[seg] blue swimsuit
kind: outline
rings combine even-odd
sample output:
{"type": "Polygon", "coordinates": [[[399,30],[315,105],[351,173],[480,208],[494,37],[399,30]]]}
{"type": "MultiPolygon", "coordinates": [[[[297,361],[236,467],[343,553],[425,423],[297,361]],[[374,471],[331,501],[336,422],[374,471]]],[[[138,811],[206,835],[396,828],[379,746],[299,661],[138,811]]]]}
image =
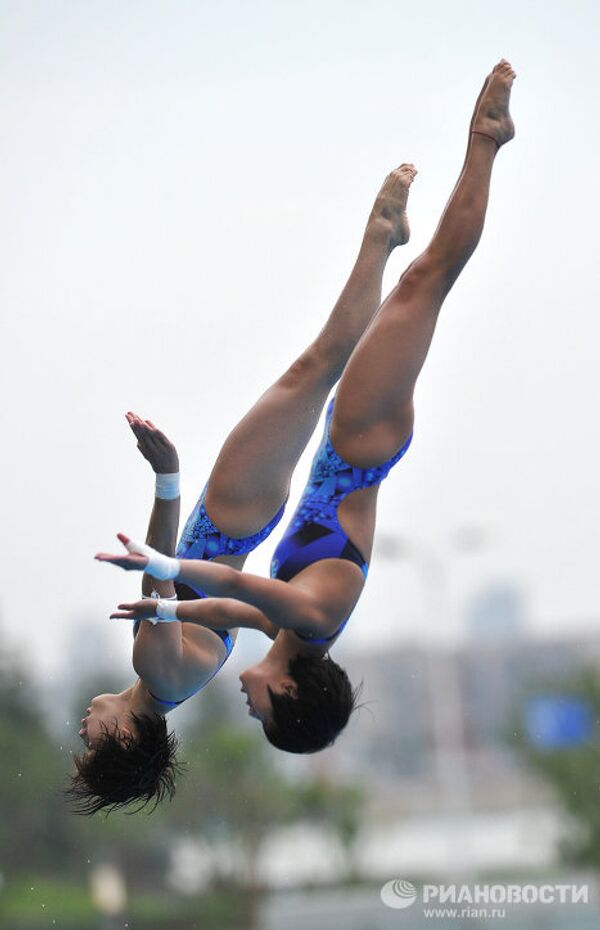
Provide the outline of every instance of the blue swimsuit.
{"type": "MultiPolygon", "coordinates": [[[[206,486],[185,525],[176,549],[176,557],[180,559],[196,559],[209,561],[221,555],[235,555],[246,554],[252,551],[267,538],[282,518],[285,507],[285,502],[275,516],[258,532],[248,537],[236,538],[230,537],[220,531],[212,521],[206,512],[205,503],[206,486]]],[[[170,708],[176,707],[205,687],[208,683],[220,670],[231,654],[234,643],[228,630],[210,630],[220,637],[226,646],[227,652],[223,661],[203,685],[182,701],[170,701],[162,699],[149,692],[156,701],[170,708]]],[[[178,600],[188,600],[208,597],[201,589],[192,587],[182,583],[174,582],[178,600]]],[[[134,623],[134,638],[137,633],[140,621],[134,623]]]]}
{"type": "MultiPolygon", "coordinates": [[[[379,484],[408,449],[412,439],[412,433],[399,451],[390,459],[382,464],[368,468],[354,467],[343,460],[333,448],[329,435],[329,431],[335,398],[330,401],[327,412],[324,435],[313,461],[308,482],[297,509],[273,555],[270,576],[287,582],[308,566],[324,559],[335,558],[348,560],[358,565],[366,579],[368,568],[366,560],[341,527],[337,515],[338,507],[345,498],[354,491],[379,484]]],[[[300,638],[315,644],[324,644],[332,640],[344,629],[349,617],[330,637],[320,639],[295,633],[300,638]]]]}
{"type": "MultiPolygon", "coordinates": [[[[235,555],[246,554],[252,551],[265,540],[280,521],[284,513],[285,502],[275,516],[259,531],[253,535],[241,538],[229,537],[218,529],[207,514],[205,506],[205,498],[207,486],[205,486],[199,499],[187,521],[176,549],[176,557],[180,559],[197,559],[210,560],[222,555],[235,555]]],[[[197,590],[198,597],[206,597],[203,591],[197,590]]]]}

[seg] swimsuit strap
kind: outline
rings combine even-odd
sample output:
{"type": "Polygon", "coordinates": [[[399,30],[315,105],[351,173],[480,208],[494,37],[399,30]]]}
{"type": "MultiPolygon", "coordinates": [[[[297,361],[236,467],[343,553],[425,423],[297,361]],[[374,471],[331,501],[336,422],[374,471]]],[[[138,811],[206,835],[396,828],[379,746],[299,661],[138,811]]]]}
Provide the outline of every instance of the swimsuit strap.
{"type": "MultiPolygon", "coordinates": [[[[186,698],[179,701],[171,701],[164,699],[160,698],[147,689],[149,694],[153,699],[159,703],[166,705],[172,708],[178,706],[190,698],[186,698]]],[[[194,695],[190,695],[190,697],[194,695]]]]}
{"type": "Polygon", "coordinates": [[[222,640],[226,647],[227,651],[226,659],[231,652],[233,648],[233,641],[228,630],[220,629],[213,629],[212,631],[216,633],[222,640]]]}
{"type": "Polygon", "coordinates": [[[303,641],[316,645],[321,645],[329,643],[339,635],[343,630],[348,622],[349,618],[348,616],[342,623],[334,633],[327,637],[317,639],[310,634],[303,635],[296,631],[294,631],[296,636],[303,641]]]}

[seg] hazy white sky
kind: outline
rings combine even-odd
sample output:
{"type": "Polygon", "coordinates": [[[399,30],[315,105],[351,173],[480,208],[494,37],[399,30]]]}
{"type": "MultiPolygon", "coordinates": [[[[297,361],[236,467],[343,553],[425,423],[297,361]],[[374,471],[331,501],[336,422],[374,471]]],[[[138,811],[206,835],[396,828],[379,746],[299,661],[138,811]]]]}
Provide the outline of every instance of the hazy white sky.
{"type": "MultiPolygon", "coordinates": [[[[600,454],[598,435],[598,148],[597,4],[590,2],[403,2],[339,0],[236,2],[5,2],[0,6],[0,67],[3,351],[2,356],[3,505],[1,617],[13,640],[35,649],[40,668],[53,669],[83,629],[106,641],[119,664],[129,649],[129,632],[105,619],[115,603],[136,593],[138,580],[92,562],[95,550],[110,547],[117,529],[143,536],[153,488],[151,472],[136,450],[123,415],[130,408],[152,418],[179,444],[185,509],[190,510],[228,430],[319,329],[351,267],[370,204],[385,174],[402,161],[414,161],[420,172],[411,194],[412,241],[390,261],[386,288],[427,243],[462,163],[467,122],[484,76],[501,56],[509,58],[518,73],[512,100],[518,138],[497,159],[486,229],[479,250],[448,299],[418,391],[415,443],[381,492],[380,529],[434,550],[444,565],[449,606],[437,629],[459,629],[462,608],[472,594],[495,579],[510,579],[524,590],[536,629],[561,630],[599,621],[597,565],[600,542],[597,495],[600,454]],[[481,526],[486,543],[468,556],[453,544],[457,529],[481,526]]],[[[378,630],[402,637],[429,635],[416,567],[407,561],[375,563],[365,597],[344,637],[344,648],[365,648],[378,630]]],[[[277,534],[248,561],[248,569],[265,573],[277,534]]],[[[241,662],[260,646],[251,634],[237,648],[241,662]]],[[[313,444],[298,469],[294,496],[303,485],[313,444]]]]}

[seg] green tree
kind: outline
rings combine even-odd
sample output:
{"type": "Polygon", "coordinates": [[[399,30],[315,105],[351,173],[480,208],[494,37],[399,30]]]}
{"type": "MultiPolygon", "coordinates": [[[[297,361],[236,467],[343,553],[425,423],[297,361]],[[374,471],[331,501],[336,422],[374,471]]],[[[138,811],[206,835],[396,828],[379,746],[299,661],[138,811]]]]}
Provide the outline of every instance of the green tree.
{"type": "Polygon", "coordinates": [[[311,820],[334,830],[348,850],[357,831],[363,795],[357,788],[342,788],[331,785],[322,779],[299,782],[286,779],[276,761],[275,752],[258,729],[235,723],[224,691],[216,684],[206,694],[202,702],[202,716],[188,734],[184,746],[189,772],[181,786],[179,801],[173,821],[208,844],[226,843],[239,851],[239,869],[235,874],[219,868],[216,855],[214,881],[221,884],[237,885],[245,890],[246,898],[245,926],[250,929],[256,925],[261,890],[257,867],[262,843],[273,829],[297,821],[311,820]]]}
{"type": "MultiPolygon", "coordinates": [[[[228,889],[228,900],[239,895],[244,906],[243,925],[249,930],[256,926],[261,890],[257,867],[261,846],[272,829],[300,820],[313,820],[334,830],[349,854],[359,821],[363,794],[356,788],[331,785],[325,780],[291,781],[282,774],[276,753],[259,730],[233,715],[226,690],[218,681],[186,708],[193,721],[186,727],[186,715],[173,720],[183,741],[179,755],[188,765],[173,803],[160,806],[150,815],[119,812],[89,818],[72,815],[61,792],[73,767],[70,752],[81,750],[76,736],[63,748],[49,731],[43,713],[44,697],[20,662],[0,644],[0,750],[3,762],[0,773],[0,870],[12,885],[22,879],[58,880],[86,888],[90,867],[108,861],[118,868],[133,893],[143,889],[161,892],[174,838],[184,832],[216,847],[222,842],[237,853],[237,868],[221,869],[215,854],[214,886],[228,889]]],[[[97,682],[88,680],[73,701],[73,720],[78,720],[92,693],[121,688],[110,674],[99,674],[97,682]]]]}
{"type": "Polygon", "coordinates": [[[10,877],[24,870],[38,870],[55,871],[68,853],[71,841],[71,835],[58,792],[63,765],[63,755],[48,731],[42,711],[44,702],[40,693],[20,661],[0,641],[0,755],[2,762],[0,769],[0,866],[5,876],[10,877]]]}
{"type": "Polygon", "coordinates": [[[360,872],[355,856],[355,843],[362,821],[362,814],[365,801],[365,789],[359,784],[337,784],[321,777],[311,781],[297,789],[295,801],[297,819],[312,820],[329,828],[337,837],[344,852],[346,863],[346,880],[351,882],[358,880],[360,872]]]}

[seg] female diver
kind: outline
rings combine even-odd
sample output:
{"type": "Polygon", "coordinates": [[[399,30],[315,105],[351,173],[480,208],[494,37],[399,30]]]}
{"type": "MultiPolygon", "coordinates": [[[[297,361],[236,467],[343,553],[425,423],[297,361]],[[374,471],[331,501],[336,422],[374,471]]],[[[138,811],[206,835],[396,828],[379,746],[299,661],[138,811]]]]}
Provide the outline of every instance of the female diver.
{"type": "MultiPolygon", "coordinates": [[[[371,210],[355,266],[326,324],[316,339],[263,395],[227,438],[201,495],[176,546],[179,516],[178,459],[175,447],[151,422],[128,412],[127,419],[138,440],[138,447],[156,472],[156,495],[146,542],[167,556],[218,563],[223,570],[239,572],[248,554],[266,538],[282,517],[292,473],[317,423],[330,390],[338,380],[352,352],[379,306],[384,268],[393,249],[409,240],[409,228],[406,212],[408,190],[416,172],[412,165],[402,165],[386,178],[371,210]]],[[[68,792],[78,813],[92,813],[105,807],[112,809],[135,800],[157,802],[174,791],[176,739],[167,732],[165,715],[205,686],[227,660],[237,636],[238,617],[246,617],[248,607],[235,601],[205,600],[205,592],[194,580],[158,581],[145,574],[141,585],[145,603],[154,604],[156,597],[194,601],[205,623],[153,623],[140,616],[134,628],[133,667],[139,678],[122,693],[98,695],[91,700],[79,734],[88,750],[74,761],[77,769],[68,792]]],[[[256,626],[274,637],[274,624],[256,610],[256,626]]]]}
{"type": "MultiPolygon", "coordinates": [[[[344,627],[362,591],[371,555],[378,485],[407,450],[412,437],[414,385],[428,352],[442,303],[476,247],[483,229],[493,165],[498,149],[515,135],[509,108],[510,91],[516,74],[503,58],[488,76],[480,93],[470,125],[465,164],[435,233],[426,250],[411,264],[379,310],[350,357],[328,411],[325,433],[299,506],[274,555],[270,580],[242,573],[229,566],[184,559],[169,559],[118,535],[131,554],[123,556],[100,554],[96,557],[129,570],[144,570],[155,578],[176,580],[212,596],[208,601],[188,603],[162,601],[121,604],[113,617],[190,621],[209,627],[250,627],[263,630],[275,640],[264,659],[239,676],[252,715],[261,720],[265,734],[276,747],[294,752],[314,752],[333,742],[353,709],[354,695],[345,673],[328,658],[328,651],[344,627]],[[221,612],[215,614],[214,599],[221,599],[221,612]]],[[[277,437],[279,455],[286,450],[274,421],[271,433],[277,437]]]]}

